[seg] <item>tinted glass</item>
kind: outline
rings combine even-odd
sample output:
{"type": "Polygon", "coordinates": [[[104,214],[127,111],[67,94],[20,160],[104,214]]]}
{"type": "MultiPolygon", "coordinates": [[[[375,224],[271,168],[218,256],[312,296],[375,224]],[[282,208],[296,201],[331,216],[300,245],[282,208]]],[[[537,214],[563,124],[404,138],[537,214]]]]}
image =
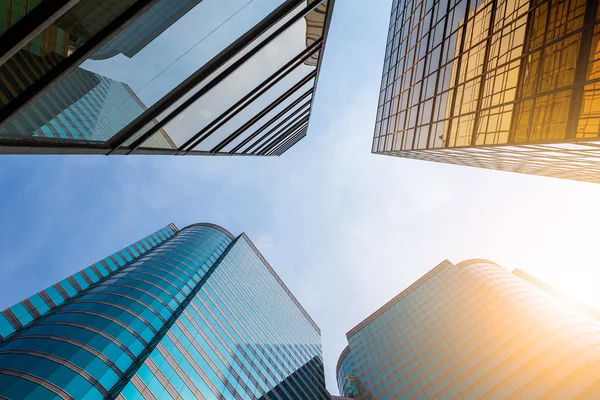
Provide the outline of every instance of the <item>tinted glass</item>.
{"type": "MultiPolygon", "coordinates": [[[[96,141],[105,141],[113,136],[191,74],[259,22],[281,4],[283,0],[193,0],[176,2],[160,0],[124,28],[73,71],[24,110],[0,127],[0,135],[28,136],[96,141]]],[[[92,37],[128,7],[133,1],[81,1],[0,68],[2,100],[7,103],[92,37]]],[[[162,130],[161,135],[153,138],[153,147],[171,148],[175,145],[162,130]]]]}
{"type": "MultiPolygon", "coordinates": [[[[307,37],[307,23],[305,18],[301,18],[266,47],[262,49],[233,73],[189,107],[177,117],[163,127],[176,144],[181,145],[194,135],[201,131],[228,109],[295,57],[307,48],[307,43],[312,44],[307,37]]],[[[287,74],[265,91],[255,100],[223,125],[199,146],[195,150],[209,150],[218,143],[258,114],[316,69],[315,57],[319,54],[317,49],[294,65],[287,74]]],[[[259,126],[285,107],[287,100],[294,99],[295,93],[291,93],[284,103],[277,107],[263,118],[259,118],[255,123],[259,126]]],[[[314,86],[314,79],[310,79],[305,85],[298,85],[297,92],[304,92],[314,86]]],[[[296,11],[304,10],[303,6],[296,11]]]]}

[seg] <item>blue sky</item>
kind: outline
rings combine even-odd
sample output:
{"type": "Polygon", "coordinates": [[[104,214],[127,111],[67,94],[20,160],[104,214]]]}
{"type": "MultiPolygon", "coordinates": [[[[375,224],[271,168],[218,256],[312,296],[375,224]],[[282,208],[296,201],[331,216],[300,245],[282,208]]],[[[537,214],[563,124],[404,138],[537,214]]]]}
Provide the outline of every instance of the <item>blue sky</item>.
{"type": "Polygon", "coordinates": [[[470,258],[488,258],[510,269],[519,268],[591,304],[600,306],[597,287],[600,275],[597,239],[600,222],[600,185],[372,155],[370,149],[391,0],[337,0],[309,135],[281,158],[263,158],[112,156],[0,156],[0,277],[0,310],[172,222],[181,228],[194,222],[214,222],[236,234],[246,232],[322,329],[328,389],[337,393],[334,371],[339,354],[346,345],[345,332],[445,258],[455,263],[470,258]]]}

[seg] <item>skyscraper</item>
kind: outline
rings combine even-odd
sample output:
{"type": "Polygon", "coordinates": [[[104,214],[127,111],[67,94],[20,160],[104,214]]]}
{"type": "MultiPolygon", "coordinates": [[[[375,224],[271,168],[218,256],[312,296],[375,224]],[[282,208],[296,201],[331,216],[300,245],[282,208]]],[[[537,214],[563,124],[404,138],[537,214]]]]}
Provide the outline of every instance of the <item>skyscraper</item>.
{"type": "Polygon", "coordinates": [[[0,153],[62,153],[216,155],[280,156],[306,135],[334,0],[287,0],[280,2],[258,2],[182,0],[174,3],[170,0],[80,1],[57,0],[52,2],[3,0],[0,9],[0,153]],[[68,91],[83,74],[95,74],[100,83],[86,90],[86,85],[68,91]],[[97,116],[78,112],[87,106],[103,108],[97,116]],[[128,91],[127,102],[119,102],[128,91]]]}
{"type": "Polygon", "coordinates": [[[544,1],[522,0],[460,0],[456,1],[394,0],[392,9],[372,152],[379,154],[595,182],[600,182],[600,87],[597,82],[600,54],[600,10],[596,1],[576,0],[544,1]]]}
{"type": "Polygon", "coordinates": [[[491,262],[483,260],[470,260],[455,265],[445,260],[347,333],[349,346],[342,352],[337,365],[338,386],[342,394],[355,399],[414,399],[418,398],[471,399],[594,399],[600,397],[600,321],[567,304],[546,286],[519,271],[513,273],[491,262]]]}
{"type": "MultiPolygon", "coordinates": [[[[12,136],[55,138],[71,140],[86,140],[101,141],[106,140],[126,126],[130,118],[146,110],[145,106],[127,84],[93,73],[82,68],[78,68],[55,86],[51,92],[47,92],[34,102],[16,118],[6,123],[1,130],[12,136]]],[[[157,134],[148,139],[155,148],[173,149],[177,148],[164,129],[158,129],[157,134]]],[[[139,132],[127,142],[132,142],[143,133],[139,132]]],[[[157,123],[156,118],[153,123],[157,123]]]]}
{"type": "Polygon", "coordinates": [[[156,398],[257,399],[327,399],[321,353],[320,330],[245,234],[235,237],[221,227],[209,224],[194,224],[180,231],[172,224],[0,313],[0,397],[11,399],[90,399],[112,397],[120,399],[156,398]]]}

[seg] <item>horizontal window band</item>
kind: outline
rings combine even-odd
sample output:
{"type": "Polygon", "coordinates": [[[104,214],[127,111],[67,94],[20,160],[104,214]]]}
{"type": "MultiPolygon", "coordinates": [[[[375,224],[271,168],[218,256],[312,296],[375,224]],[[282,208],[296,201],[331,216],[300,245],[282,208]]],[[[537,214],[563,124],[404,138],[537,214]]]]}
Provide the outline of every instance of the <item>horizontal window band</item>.
{"type": "Polygon", "coordinates": [[[129,349],[129,348],[122,343],[116,338],[98,329],[88,325],[85,325],[74,322],[53,321],[51,322],[42,322],[37,325],[42,326],[65,325],[89,331],[103,337],[108,340],[129,356],[133,361],[137,358],[129,349]]]}
{"type": "Polygon", "coordinates": [[[64,400],[76,400],[72,397],[62,389],[55,385],[49,382],[34,375],[10,369],[0,369],[0,374],[5,374],[24,379],[42,386],[48,390],[52,392],[64,400]]]}
{"type": "Polygon", "coordinates": [[[68,343],[81,348],[89,352],[95,356],[100,359],[106,364],[121,378],[125,377],[123,373],[119,369],[109,358],[99,351],[82,342],[74,340],[73,339],[60,336],[53,335],[39,334],[25,334],[18,337],[19,339],[28,338],[34,339],[38,338],[45,339],[49,339],[58,341],[68,343]]]}
{"type": "Polygon", "coordinates": [[[104,387],[93,377],[86,371],[72,363],[68,360],[57,357],[50,354],[40,352],[36,351],[22,350],[0,350],[0,354],[28,355],[49,360],[69,369],[75,373],[81,376],[85,379],[100,392],[103,396],[107,397],[108,393],[104,387]]]}

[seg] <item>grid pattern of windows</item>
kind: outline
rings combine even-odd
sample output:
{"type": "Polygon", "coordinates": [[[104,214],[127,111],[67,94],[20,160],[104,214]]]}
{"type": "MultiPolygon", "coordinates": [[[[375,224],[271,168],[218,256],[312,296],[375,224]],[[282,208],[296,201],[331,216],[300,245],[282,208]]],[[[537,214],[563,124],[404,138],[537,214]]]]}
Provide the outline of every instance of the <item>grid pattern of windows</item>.
{"type": "Polygon", "coordinates": [[[196,226],[180,232],[148,252],[109,274],[106,278],[79,292],[72,300],[48,313],[0,344],[0,375],[6,382],[1,388],[0,396],[16,398],[13,393],[19,381],[31,376],[44,381],[43,385],[57,394],[65,393],[73,399],[114,397],[132,371],[144,360],[148,351],[156,341],[160,340],[184,306],[187,299],[205,278],[207,273],[231,241],[230,237],[218,230],[205,226],[196,226]],[[182,249],[191,247],[193,256],[179,254],[170,247],[176,245],[182,249]]]}
{"type": "Polygon", "coordinates": [[[11,334],[29,324],[36,319],[46,314],[51,310],[70,300],[78,293],[106,277],[111,273],[121,268],[131,261],[148,252],[178,232],[174,224],[170,225],[91,265],[79,272],[22,301],[0,313],[0,340],[5,339],[11,334]]]}
{"type": "Polygon", "coordinates": [[[484,260],[473,260],[454,265],[446,260],[439,265],[348,333],[349,346],[339,359],[337,374],[341,394],[352,395],[358,400],[372,397],[377,399],[456,398],[514,399],[519,398],[565,398],[574,399],[595,398],[600,395],[600,322],[572,308],[547,292],[499,266],[484,260]],[[359,381],[363,391],[349,392],[357,388],[351,381],[359,381]]]}
{"type": "Polygon", "coordinates": [[[266,399],[325,399],[324,383],[319,331],[283,286],[244,234],[234,243],[206,283],[138,372],[121,393],[125,399],[134,399],[151,393],[156,397],[176,398],[177,393],[186,398],[258,399],[262,396],[266,399]]]}
{"type": "Polygon", "coordinates": [[[110,257],[124,258],[124,265],[110,269],[104,276],[84,286],[89,268],[69,278],[77,285],[70,299],[39,316],[0,343],[0,397],[11,399],[21,398],[42,399],[59,396],[65,399],[119,398],[131,399],[180,398],[275,399],[290,398],[312,400],[326,398],[319,329],[245,235],[235,238],[222,228],[208,224],[195,224],[178,232],[172,224],[151,237],[163,239],[151,249],[134,257],[128,256],[131,247],[110,257]]]}
{"type": "MultiPolygon", "coordinates": [[[[494,148],[499,145],[548,144],[598,140],[600,133],[600,91],[598,70],[600,27],[597,0],[394,0],[386,51],[372,152],[403,157],[425,159],[412,153],[427,151],[427,158],[446,163],[449,156],[437,149],[457,149],[494,148]]],[[[515,163],[506,163],[501,157],[483,167],[512,171],[516,168],[543,175],[552,174],[552,160],[537,158],[533,153],[515,163]],[[528,166],[544,165],[540,172],[532,172],[528,166]]],[[[470,165],[464,158],[477,158],[477,153],[464,151],[453,163],[470,165]]],[[[568,161],[569,171],[576,175],[583,167],[574,159],[568,161]]],[[[595,172],[587,174],[586,180],[594,180],[595,172]]]]}

